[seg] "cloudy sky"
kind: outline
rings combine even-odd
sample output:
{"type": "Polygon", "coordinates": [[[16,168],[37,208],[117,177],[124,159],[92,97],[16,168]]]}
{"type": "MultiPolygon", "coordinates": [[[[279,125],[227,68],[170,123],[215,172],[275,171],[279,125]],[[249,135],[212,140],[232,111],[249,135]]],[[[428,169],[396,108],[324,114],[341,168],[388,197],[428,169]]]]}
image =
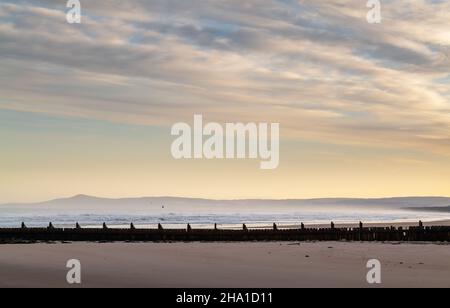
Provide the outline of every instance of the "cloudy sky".
{"type": "Polygon", "coordinates": [[[41,200],[81,193],[111,197],[153,195],[190,196],[216,198],[253,198],[366,197],[416,195],[450,195],[450,0],[382,0],[382,24],[369,24],[366,19],[368,9],[364,0],[130,0],[82,0],[82,24],[66,23],[66,0],[0,0],[0,198],[0,202],[41,200]],[[231,122],[280,122],[282,135],[280,168],[272,171],[259,170],[259,161],[174,161],[170,154],[170,128],[175,122],[192,121],[193,114],[203,114],[206,121],[231,122]]]}

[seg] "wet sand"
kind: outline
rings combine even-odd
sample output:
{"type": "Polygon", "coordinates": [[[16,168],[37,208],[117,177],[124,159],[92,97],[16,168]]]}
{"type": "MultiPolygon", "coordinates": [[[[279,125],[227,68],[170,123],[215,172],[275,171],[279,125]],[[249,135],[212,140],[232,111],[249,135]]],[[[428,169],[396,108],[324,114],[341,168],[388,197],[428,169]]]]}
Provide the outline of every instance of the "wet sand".
{"type": "Polygon", "coordinates": [[[369,259],[379,259],[382,264],[382,287],[450,287],[450,245],[419,243],[414,244],[382,243],[368,243],[322,242],[318,243],[124,243],[99,244],[95,243],[8,245],[0,245],[0,287],[74,287],[66,283],[66,262],[70,259],[79,259],[82,265],[82,287],[220,287],[229,288],[252,287],[256,288],[265,287],[271,288],[284,287],[373,287],[366,282],[367,271],[366,264],[369,259]]]}

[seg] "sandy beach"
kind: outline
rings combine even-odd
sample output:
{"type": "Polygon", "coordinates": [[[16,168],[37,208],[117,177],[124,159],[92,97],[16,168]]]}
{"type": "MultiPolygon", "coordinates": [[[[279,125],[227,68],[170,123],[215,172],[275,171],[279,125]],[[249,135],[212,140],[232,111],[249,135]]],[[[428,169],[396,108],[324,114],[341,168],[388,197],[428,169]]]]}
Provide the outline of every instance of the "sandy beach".
{"type": "Polygon", "coordinates": [[[79,259],[82,265],[82,287],[222,287],[226,288],[237,287],[273,288],[284,287],[373,287],[366,282],[366,264],[369,259],[379,259],[382,264],[382,287],[450,287],[450,245],[428,244],[368,243],[321,242],[323,243],[209,243],[113,243],[109,244],[85,243],[61,244],[0,245],[0,287],[73,287],[66,283],[66,262],[70,259],[79,259]]]}

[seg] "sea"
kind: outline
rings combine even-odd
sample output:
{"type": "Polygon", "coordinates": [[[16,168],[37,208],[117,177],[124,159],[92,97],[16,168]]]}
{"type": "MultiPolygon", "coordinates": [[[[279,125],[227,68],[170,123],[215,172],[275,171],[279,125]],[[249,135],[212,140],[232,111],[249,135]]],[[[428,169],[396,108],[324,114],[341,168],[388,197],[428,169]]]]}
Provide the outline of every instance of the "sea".
{"type": "Polygon", "coordinates": [[[101,227],[105,222],[109,227],[126,228],[132,223],[139,228],[156,228],[160,224],[167,228],[185,228],[188,223],[194,228],[210,228],[217,224],[220,228],[229,229],[241,228],[244,223],[250,228],[267,227],[275,223],[282,227],[295,227],[303,223],[307,225],[328,224],[332,221],[337,224],[345,224],[362,222],[369,223],[392,223],[407,222],[416,223],[420,220],[427,222],[450,220],[450,213],[426,211],[415,211],[400,209],[370,209],[340,208],[336,209],[313,207],[309,208],[288,206],[284,207],[252,206],[243,208],[235,207],[229,207],[219,208],[215,206],[197,208],[193,206],[185,207],[167,205],[159,207],[128,207],[74,208],[62,209],[58,207],[18,207],[14,206],[0,207],[0,228],[12,228],[19,227],[23,221],[28,227],[47,227],[51,221],[55,227],[68,228],[73,227],[77,223],[86,228],[101,227]]]}

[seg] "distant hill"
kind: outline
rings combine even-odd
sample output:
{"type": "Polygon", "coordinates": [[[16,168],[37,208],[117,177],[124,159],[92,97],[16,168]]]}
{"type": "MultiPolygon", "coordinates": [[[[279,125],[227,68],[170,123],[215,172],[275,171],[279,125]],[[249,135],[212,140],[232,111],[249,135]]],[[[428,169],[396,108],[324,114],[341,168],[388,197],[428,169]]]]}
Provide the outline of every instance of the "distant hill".
{"type": "Polygon", "coordinates": [[[169,207],[179,209],[183,209],[194,208],[200,210],[204,209],[225,210],[234,210],[258,208],[262,207],[276,209],[280,208],[291,209],[316,208],[324,208],[337,209],[341,208],[380,209],[422,209],[437,211],[448,211],[450,202],[450,198],[444,197],[405,197],[373,199],[341,198],[315,199],[279,200],[260,200],[256,199],[240,200],[216,200],[189,198],[163,197],[152,197],[130,198],[113,199],[96,197],[84,195],[78,195],[73,197],[52,200],[38,203],[18,204],[8,204],[0,205],[0,208],[29,209],[96,209],[100,208],[115,209],[143,209],[148,210],[169,207]]]}

